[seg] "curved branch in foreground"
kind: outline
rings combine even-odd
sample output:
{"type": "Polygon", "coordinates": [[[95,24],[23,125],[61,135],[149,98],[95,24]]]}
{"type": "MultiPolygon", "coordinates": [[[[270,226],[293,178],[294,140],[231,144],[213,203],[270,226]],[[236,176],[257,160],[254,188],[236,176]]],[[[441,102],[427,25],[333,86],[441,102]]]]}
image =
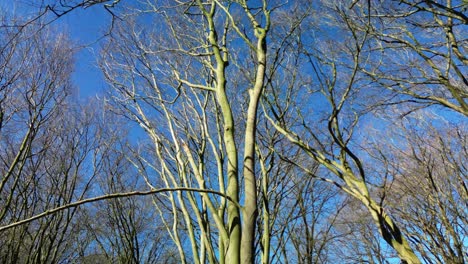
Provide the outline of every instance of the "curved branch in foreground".
{"type": "Polygon", "coordinates": [[[84,204],[105,200],[117,198],[136,196],[143,196],[165,192],[184,191],[206,193],[216,194],[217,195],[222,196],[232,202],[238,207],[241,208],[240,204],[234,201],[228,196],[222,192],[210,190],[193,188],[187,188],[182,187],[178,188],[168,188],[154,189],[147,191],[135,191],[122,193],[118,193],[108,194],[100,196],[77,201],[72,203],[60,206],[53,209],[48,210],[44,212],[17,222],[0,227],[0,232],[20,225],[25,224],[44,217],[58,212],[64,210],[71,208],[77,207],[84,204]]]}

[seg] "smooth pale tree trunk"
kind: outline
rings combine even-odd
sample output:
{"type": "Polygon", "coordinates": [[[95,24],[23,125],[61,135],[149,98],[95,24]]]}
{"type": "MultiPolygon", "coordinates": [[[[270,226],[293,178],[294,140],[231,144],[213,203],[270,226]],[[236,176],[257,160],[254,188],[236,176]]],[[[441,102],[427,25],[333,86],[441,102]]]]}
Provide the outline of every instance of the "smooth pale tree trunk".
{"type": "Polygon", "coordinates": [[[234,134],[234,120],[230,104],[226,92],[226,85],[225,70],[227,62],[227,55],[223,55],[218,45],[218,39],[214,22],[214,16],[216,9],[216,4],[212,4],[210,11],[206,10],[200,0],[199,6],[207,20],[209,31],[209,35],[208,40],[212,46],[212,49],[215,56],[216,64],[215,75],[216,73],[216,97],[217,101],[220,106],[224,124],[224,143],[226,148],[227,160],[227,167],[228,181],[226,193],[231,199],[228,203],[227,208],[228,222],[227,224],[229,240],[227,243],[227,252],[225,258],[225,263],[240,263],[241,226],[240,219],[240,211],[237,205],[239,200],[238,164],[237,148],[235,143],[234,134]]]}
{"type": "MultiPolygon", "coordinates": [[[[227,159],[227,186],[226,193],[231,199],[227,205],[227,224],[229,241],[220,241],[220,249],[226,248],[225,263],[254,263],[255,255],[254,247],[257,215],[257,190],[255,172],[255,148],[258,106],[261,95],[263,91],[266,68],[266,34],[270,28],[269,13],[266,9],[266,2],[264,3],[265,27],[261,28],[245,1],[239,2],[249,19],[255,32],[257,43],[255,50],[257,57],[256,79],[254,85],[249,91],[250,100],[247,112],[246,129],[244,133],[244,151],[243,168],[245,204],[242,210],[242,225],[240,210],[238,206],[239,196],[239,180],[238,149],[235,142],[234,131],[235,125],[231,106],[226,93],[226,76],[225,72],[228,59],[227,53],[221,50],[218,43],[218,37],[214,21],[214,17],[218,3],[213,2],[208,11],[202,2],[198,1],[199,6],[208,23],[209,34],[208,39],[216,61],[215,73],[216,79],[216,100],[220,107],[223,120],[223,133],[227,159]]],[[[225,7],[219,7],[226,12],[225,7]]]]}
{"type": "MultiPolygon", "coordinates": [[[[327,158],[325,154],[318,150],[311,147],[303,141],[294,133],[277,124],[271,117],[267,117],[279,132],[286,136],[288,140],[302,149],[313,159],[325,167],[331,172],[339,177],[345,182],[345,186],[341,186],[341,189],[360,201],[367,208],[384,240],[394,249],[402,260],[409,264],[420,264],[421,262],[396,224],[384,211],[382,207],[370,196],[368,188],[365,182],[352,171],[346,160],[331,160],[327,158]]],[[[330,180],[331,184],[336,182],[330,180]]]]}
{"type": "Polygon", "coordinates": [[[266,30],[262,28],[256,28],[257,44],[257,51],[256,49],[258,63],[255,83],[253,88],[249,90],[250,101],[248,107],[246,129],[245,133],[244,154],[244,166],[243,170],[245,194],[245,204],[243,210],[242,240],[241,253],[242,263],[254,263],[255,255],[254,243],[255,239],[256,221],[258,213],[257,206],[257,190],[255,172],[255,142],[257,122],[257,116],[259,100],[263,90],[266,65],[266,30]]]}
{"type": "Polygon", "coordinates": [[[368,189],[365,183],[354,175],[349,169],[342,168],[345,172],[342,176],[348,186],[350,186],[351,195],[360,200],[366,207],[373,218],[374,222],[383,238],[397,253],[402,260],[409,264],[420,264],[421,262],[414,252],[396,224],[391,218],[390,216],[385,213],[383,208],[376,201],[370,197],[368,189]]]}
{"type": "Polygon", "coordinates": [[[411,248],[408,242],[401,232],[397,225],[393,221],[390,216],[385,213],[381,207],[372,200],[368,207],[376,225],[377,225],[381,234],[385,241],[395,249],[402,260],[406,261],[409,264],[417,264],[422,263],[411,248]]]}
{"type": "MultiPolygon", "coordinates": [[[[240,212],[238,207],[236,204],[239,200],[238,166],[237,148],[234,139],[234,123],[231,109],[225,90],[225,63],[221,56],[219,55],[221,62],[218,61],[218,56],[216,56],[218,63],[216,71],[218,79],[217,80],[217,99],[223,114],[224,122],[224,141],[226,149],[228,161],[228,177],[227,194],[231,199],[233,201],[228,201],[227,211],[228,217],[228,228],[229,240],[226,257],[227,263],[240,263],[240,253],[241,233],[240,212]]],[[[210,36],[215,34],[211,33],[210,36]]]]}

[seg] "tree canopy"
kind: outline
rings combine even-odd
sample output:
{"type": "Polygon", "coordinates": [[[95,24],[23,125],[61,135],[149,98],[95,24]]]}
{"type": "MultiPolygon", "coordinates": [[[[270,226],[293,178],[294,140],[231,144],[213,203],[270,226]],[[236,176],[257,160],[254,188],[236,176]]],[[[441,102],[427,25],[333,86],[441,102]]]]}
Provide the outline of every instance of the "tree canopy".
{"type": "Polygon", "coordinates": [[[54,1],[26,2],[24,13],[4,12],[0,25],[0,263],[395,263],[464,263],[468,261],[468,188],[467,165],[468,31],[467,2],[458,0],[389,1],[173,0],[54,1]],[[61,26],[63,18],[79,10],[86,12],[90,8],[102,8],[109,16],[107,27],[101,30],[94,61],[106,84],[105,89],[82,100],[76,92],[81,83],[72,81],[74,62],[82,48],[61,26]]]}

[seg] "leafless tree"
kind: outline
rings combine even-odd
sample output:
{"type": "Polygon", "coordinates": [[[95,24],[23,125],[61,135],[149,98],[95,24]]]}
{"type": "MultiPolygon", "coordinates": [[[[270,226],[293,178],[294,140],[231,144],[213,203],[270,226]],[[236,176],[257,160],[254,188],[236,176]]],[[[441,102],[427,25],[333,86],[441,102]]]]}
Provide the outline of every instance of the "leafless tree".
{"type": "MultiPolygon", "coordinates": [[[[368,22],[356,18],[362,18],[364,9],[349,9],[341,2],[319,4],[316,12],[322,11],[325,15],[312,14],[301,26],[301,34],[295,44],[295,61],[299,62],[291,68],[291,72],[298,72],[296,78],[290,80],[290,90],[285,91],[279,86],[272,86],[270,95],[266,97],[269,108],[264,109],[274,127],[314,161],[329,171],[323,178],[363,204],[385,242],[394,249],[402,260],[411,263],[420,263],[418,257],[395,220],[387,212],[377,200],[372,186],[381,184],[385,178],[371,170],[362,153],[355,131],[359,131],[360,119],[372,103],[365,77],[360,71],[365,65],[372,51],[370,30],[354,31],[356,21],[362,21],[360,26],[368,28],[368,22]],[[309,44],[310,35],[306,37],[306,32],[312,29],[315,36],[309,44]],[[333,25],[333,35],[340,34],[341,38],[332,38],[329,25],[333,25]],[[305,68],[309,71],[299,73],[296,68],[305,68]],[[300,90],[293,90],[293,87],[305,87],[300,90]],[[284,94],[291,94],[286,98],[284,94]],[[370,100],[360,101],[364,98],[370,100]]],[[[305,165],[297,164],[306,173],[312,174],[305,165]]]]}
{"type": "MultiPolygon", "coordinates": [[[[266,38],[270,23],[270,7],[265,0],[259,9],[246,2],[195,1],[182,3],[172,9],[149,2],[140,8],[152,14],[159,24],[158,30],[165,30],[171,36],[160,40],[155,29],[139,29],[136,18],[123,24],[114,35],[103,58],[102,67],[107,79],[117,93],[114,98],[126,115],[138,123],[152,140],[154,158],[150,160],[140,160],[136,165],[143,175],[149,171],[147,180],[148,186],[152,188],[162,184],[166,187],[196,187],[202,189],[213,189],[226,194],[230,199],[211,196],[204,193],[175,193],[168,195],[165,204],[170,204],[173,217],[166,224],[179,250],[182,262],[187,262],[186,252],[181,243],[181,225],[185,226],[191,245],[191,259],[196,263],[218,261],[232,263],[245,262],[253,262],[257,215],[257,201],[255,145],[258,103],[263,87],[266,62],[266,38]],[[238,71],[243,58],[240,53],[233,53],[231,49],[238,50],[247,56],[254,56],[255,60],[248,62],[251,68],[244,68],[253,78],[246,80],[231,80],[231,75],[238,71]],[[238,102],[232,97],[237,93],[232,89],[240,89],[245,92],[245,99],[238,102]],[[245,114],[244,118],[237,120],[233,114],[245,114]],[[230,48],[234,40],[241,44],[230,48]],[[239,155],[243,155],[243,161],[239,162],[239,155]]],[[[159,203],[159,210],[164,213],[159,203]]]]}
{"type": "MultiPolygon", "coordinates": [[[[66,98],[71,92],[70,78],[73,53],[65,35],[57,34],[52,38],[53,31],[43,31],[39,34],[30,34],[27,30],[18,35],[6,28],[1,28],[3,42],[1,76],[1,119],[0,142],[2,149],[0,154],[1,164],[0,198],[2,202],[0,209],[0,221],[2,225],[7,225],[63,204],[69,203],[74,199],[83,195],[87,188],[85,179],[81,173],[84,161],[93,145],[91,128],[86,117],[77,113],[66,98]]],[[[33,223],[2,231],[2,240],[1,261],[7,263],[18,263],[33,262],[54,263],[67,257],[70,242],[66,237],[71,235],[77,224],[73,219],[76,209],[51,215],[33,223]]]]}
{"type": "Polygon", "coordinates": [[[427,117],[421,119],[411,115],[397,127],[404,139],[393,146],[394,159],[390,159],[393,170],[394,179],[388,190],[386,201],[390,209],[402,222],[402,228],[409,236],[411,242],[426,263],[465,263],[467,259],[467,249],[464,243],[468,235],[467,230],[467,174],[466,165],[467,161],[466,142],[467,138],[466,129],[463,124],[451,124],[447,121],[440,122],[436,125],[426,123],[427,117]],[[421,122],[426,129],[420,130],[421,122]]]}
{"type": "Polygon", "coordinates": [[[466,263],[467,188],[466,175],[466,40],[462,34],[467,24],[464,1],[268,1],[222,1],[218,0],[148,1],[88,1],[39,3],[39,16],[11,27],[2,26],[0,78],[0,156],[1,160],[0,205],[1,262],[55,262],[59,261],[137,263],[273,263],[388,263],[397,257],[404,263],[466,263]],[[103,4],[115,19],[98,62],[110,89],[101,102],[106,106],[94,112],[73,105],[69,99],[72,50],[62,35],[53,41],[45,26],[33,27],[40,22],[47,24],[77,9],[103,4]]]}
{"type": "Polygon", "coordinates": [[[363,66],[361,70],[367,74],[374,84],[387,89],[392,93],[388,95],[394,99],[384,103],[400,103],[405,102],[415,105],[419,108],[434,105],[439,105],[468,116],[468,106],[466,102],[468,95],[468,82],[467,75],[468,59],[467,55],[468,41],[465,33],[468,29],[468,20],[465,1],[428,1],[391,1],[371,4],[368,24],[364,22],[368,19],[361,15],[361,21],[352,25],[356,31],[367,32],[373,36],[373,50],[371,61],[367,66],[363,66]]]}

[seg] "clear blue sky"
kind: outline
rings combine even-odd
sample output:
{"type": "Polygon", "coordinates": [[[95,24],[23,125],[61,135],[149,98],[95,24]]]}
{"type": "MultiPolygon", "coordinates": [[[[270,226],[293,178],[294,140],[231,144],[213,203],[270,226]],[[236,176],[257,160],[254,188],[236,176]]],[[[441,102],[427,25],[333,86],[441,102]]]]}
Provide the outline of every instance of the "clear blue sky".
{"type": "Polygon", "coordinates": [[[97,92],[101,91],[104,86],[104,82],[100,71],[97,67],[96,59],[99,54],[99,47],[102,42],[102,38],[108,29],[112,18],[110,14],[101,6],[93,6],[85,10],[81,9],[76,10],[70,14],[63,17],[55,22],[55,26],[59,27],[64,26],[69,32],[73,43],[81,47],[78,51],[75,58],[76,60],[75,71],[73,74],[73,81],[78,86],[78,90],[80,97],[94,96],[97,92]]]}

